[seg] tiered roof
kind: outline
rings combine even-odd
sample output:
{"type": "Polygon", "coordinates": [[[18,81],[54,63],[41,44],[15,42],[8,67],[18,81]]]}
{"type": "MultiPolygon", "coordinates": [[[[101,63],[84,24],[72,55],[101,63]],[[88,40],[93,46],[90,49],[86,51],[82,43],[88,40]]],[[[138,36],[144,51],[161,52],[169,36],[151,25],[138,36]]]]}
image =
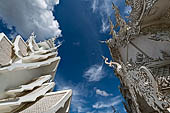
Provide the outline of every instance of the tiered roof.
{"type": "Polygon", "coordinates": [[[53,81],[55,73],[61,58],[57,56],[58,54],[57,50],[60,45],[56,47],[54,43],[56,38],[49,39],[42,42],[36,43],[35,38],[34,32],[30,37],[26,43],[21,36],[17,36],[12,43],[7,37],[4,33],[0,33],[0,85],[0,113],[13,112],[19,112],[28,113],[26,112],[34,113],[38,113],[47,112],[54,113],[62,110],[64,112],[69,112],[69,108],[72,92],[71,90],[62,91],[50,93],[53,89],[55,85],[53,81]]]}

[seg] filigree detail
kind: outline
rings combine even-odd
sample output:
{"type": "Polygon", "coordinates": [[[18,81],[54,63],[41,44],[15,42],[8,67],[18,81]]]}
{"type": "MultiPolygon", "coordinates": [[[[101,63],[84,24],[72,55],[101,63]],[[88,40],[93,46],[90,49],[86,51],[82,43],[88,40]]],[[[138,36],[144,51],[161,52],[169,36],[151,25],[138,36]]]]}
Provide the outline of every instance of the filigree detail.
{"type": "Polygon", "coordinates": [[[110,33],[112,34],[113,38],[117,38],[117,40],[113,40],[114,45],[118,47],[123,46],[125,47],[129,42],[129,41],[133,39],[133,37],[131,36],[137,35],[139,34],[141,29],[140,28],[140,23],[143,16],[147,14],[156,2],[158,0],[126,0],[126,4],[131,6],[132,8],[132,12],[131,12],[129,17],[129,21],[127,24],[126,22],[121,16],[118,7],[115,6],[113,2],[112,5],[112,7],[115,11],[116,23],[117,21],[115,28],[112,23],[111,21],[110,23],[111,27],[110,28],[110,33]],[[116,29],[119,25],[120,29],[117,35],[115,34],[113,29],[116,29]]]}
{"type": "MultiPolygon", "coordinates": [[[[126,4],[131,6],[132,7],[132,11],[130,14],[129,18],[129,22],[126,22],[121,16],[118,8],[113,4],[112,6],[115,11],[116,20],[117,24],[114,26],[110,18],[109,17],[110,27],[110,35],[112,35],[112,39],[107,40],[106,42],[108,45],[111,52],[112,56],[116,62],[115,62],[110,61],[109,63],[107,58],[103,58],[105,59],[105,63],[109,65],[111,67],[116,68],[116,72],[118,72],[118,76],[123,86],[128,88],[128,92],[132,98],[130,98],[135,108],[134,112],[140,113],[140,106],[138,98],[139,96],[139,99],[144,99],[147,103],[148,108],[152,108],[156,111],[162,113],[168,109],[170,104],[170,93],[165,91],[165,90],[170,89],[170,77],[160,77],[161,75],[164,76],[164,74],[166,73],[157,75],[157,74],[151,72],[150,69],[154,68],[154,65],[158,63],[157,61],[158,61],[162,62],[162,58],[152,58],[143,52],[140,48],[136,47],[136,48],[141,52],[136,55],[136,63],[134,59],[127,62],[122,63],[122,60],[120,60],[121,56],[120,54],[117,55],[116,53],[120,53],[119,51],[119,47],[124,47],[128,44],[133,42],[132,40],[138,36],[139,34],[142,35],[145,33],[150,35],[149,39],[157,41],[170,41],[169,35],[168,36],[166,32],[167,30],[169,34],[169,28],[170,29],[169,25],[162,24],[162,26],[160,22],[161,27],[152,25],[150,24],[147,26],[146,26],[142,26],[142,22],[143,18],[152,14],[156,11],[151,9],[154,7],[155,8],[154,4],[159,0],[126,0],[126,4]],[[119,25],[120,29],[116,34],[115,30],[119,25]],[[158,77],[159,75],[158,80],[154,80],[158,77]],[[143,28],[141,29],[141,25],[143,28]],[[149,28],[148,26],[150,26],[152,26],[149,28]],[[150,11],[152,10],[153,12],[150,11]]],[[[169,55],[164,52],[163,51],[162,55],[164,59],[170,58],[169,57],[169,55]]],[[[130,106],[130,108],[132,111],[134,107],[130,106]]],[[[165,75],[169,74],[169,70],[165,75]]],[[[169,18],[169,13],[167,18],[165,19],[169,18]]],[[[125,94],[122,95],[126,95],[126,92],[125,94]]],[[[127,103],[130,104],[132,103],[127,103]]]]}
{"type": "Polygon", "coordinates": [[[156,34],[152,34],[148,39],[156,41],[165,41],[170,42],[170,33],[168,32],[157,32],[156,34]]]}
{"type": "Polygon", "coordinates": [[[142,17],[143,16],[144,16],[148,15],[153,6],[158,0],[126,0],[126,5],[127,5],[132,7],[132,11],[129,18],[134,22],[137,22],[138,21],[139,23],[142,17]]]}
{"type": "Polygon", "coordinates": [[[158,0],[145,0],[146,3],[144,4],[146,4],[145,15],[148,15],[151,10],[153,6],[158,0]]]}
{"type": "Polygon", "coordinates": [[[139,70],[139,73],[137,74],[138,78],[138,85],[136,90],[137,90],[140,95],[144,97],[148,104],[157,111],[161,112],[161,110],[163,110],[167,108],[168,107],[168,103],[165,101],[163,101],[163,97],[162,97],[157,94],[161,94],[160,93],[158,90],[158,85],[151,73],[146,67],[142,66],[139,70]]]}
{"type": "Polygon", "coordinates": [[[161,113],[162,111],[166,110],[169,106],[169,102],[167,97],[170,96],[170,95],[165,95],[160,92],[159,89],[158,85],[163,84],[167,89],[167,86],[170,86],[168,82],[170,82],[170,77],[166,78],[168,79],[162,78],[160,78],[158,84],[157,82],[154,78],[150,70],[145,67],[146,66],[142,66],[139,68],[134,69],[136,70],[130,70],[128,71],[126,67],[123,66],[118,63],[112,61],[108,62],[108,58],[103,57],[103,59],[106,61],[104,62],[110,66],[110,67],[115,68],[116,65],[116,73],[117,71],[120,76],[119,77],[123,82],[124,85],[128,87],[130,93],[133,98],[130,99],[132,99],[134,103],[136,108],[135,109],[140,113],[138,101],[137,103],[137,93],[142,97],[143,97],[148,104],[150,106],[157,111],[161,113]]]}
{"type": "Polygon", "coordinates": [[[165,77],[163,76],[161,77],[160,77],[157,79],[160,91],[161,90],[165,90],[170,89],[170,76],[165,77]]]}
{"type": "MultiPolygon", "coordinates": [[[[153,35],[154,37],[157,36],[155,37],[161,36],[162,32],[163,34],[167,32],[167,34],[170,30],[170,26],[166,24],[160,24],[158,25],[154,25],[148,26],[144,28],[142,28],[140,34],[144,34],[142,35],[148,34],[148,33],[153,35]]],[[[168,35],[170,35],[169,33],[168,35]]]]}
{"type": "Polygon", "coordinates": [[[131,6],[132,10],[130,14],[129,18],[131,21],[134,27],[135,24],[135,26],[138,25],[141,19],[142,11],[143,13],[144,4],[144,0],[126,0],[126,5],[131,6]]]}
{"type": "Polygon", "coordinates": [[[129,92],[133,93],[132,94],[132,96],[134,99],[136,94],[137,93],[142,97],[143,97],[148,104],[150,106],[157,111],[160,112],[167,109],[169,107],[168,104],[168,103],[164,95],[160,92],[159,92],[158,88],[158,84],[157,83],[152,75],[152,74],[145,66],[141,66],[138,70],[134,71],[129,71],[126,76],[126,77],[123,81],[127,80],[126,81],[127,85],[129,86],[129,90],[133,90],[129,92]]]}
{"type": "MultiPolygon", "coordinates": [[[[126,29],[124,25],[123,27],[121,23],[123,22],[117,22],[119,23],[116,25],[117,27],[120,26],[120,30],[121,30],[118,35],[114,29],[116,29],[113,24],[110,18],[109,17],[110,29],[110,35],[113,37],[105,42],[108,44],[112,43],[110,44],[114,47],[119,47],[125,45],[125,39],[123,37],[123,32],[124,34],[126,30],[124,29],[126,29]]],[[[123,19],[118,17],[117,16],[117,21],[123,20],[122,21],[124,20],[123,19]]],[[[116,6],[115,7],[116,9],[116,6]]]]}
{"type": "Polygon", "coordinates": [[[115,3],[112,3],[112,7],[115,11],[116,22],[117,22],[114,28],[114,24],[113,26],[111,19],[109,17],[110,27],[110,34],[111,34],[113,39],[112,42],[114,46],[118,47],[126,45],[128,41],[126,40],[129,39],[124,36],[126,36],[128,31],[130,28],[123,18],[121,16],[119,10],[114,4],[115,3]],[[113,30],[118,28],[116,27],[120,27],[118,34],[116,34],[115,30],[113,30]]]}
{"type": "Polygon", "coordinates": [[[118,33],[120,37],[123,36],[125,36],[127,31],[129,28],[129,27],[125,21],[121,16],[119,10],[114,4],[115,3],[112,3],[112,7],[115,11],[116,23],[117,21],[115,28],[116,29],[119,25],[120,29],[118,33]]]}

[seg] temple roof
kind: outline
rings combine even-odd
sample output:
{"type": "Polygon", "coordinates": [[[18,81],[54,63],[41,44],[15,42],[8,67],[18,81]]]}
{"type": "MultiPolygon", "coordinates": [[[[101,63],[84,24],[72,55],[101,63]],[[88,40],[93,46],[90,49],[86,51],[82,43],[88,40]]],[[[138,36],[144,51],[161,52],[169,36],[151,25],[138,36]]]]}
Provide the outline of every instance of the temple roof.
{"type": "Polygon", "coordinates": [[[72,92],[71,90],[62,90],[64,91],[60,91],[48,93],[33,103],[30,103],[30,105],[27,105],[25,106],[21,109],[16,112],[18,113],[57,113],[55,112],[60,113],[68,113],[69,110],[68,109],[70,105],[70,103],[72,92]],[[63,107],[64,111],[65,112],[59,112],[62,111],[58,109],[62,109],[63,107]]]}
{"type": "Polygon", "coordinates": [[[168,0],[164,0],[162,3],[162,0],[157,0],[157,2],[155,2],[150,10],[147,15],[143,15],[142,22],[142,26],[141,26],[142,28],[145,27],[152,25],[166,24],[170,24],[168,17],[169,19],[170,17],[170,9],[169,11],[170,7],[170,1],[168,0]]]}
{"type": "Polygon", "coordinates": [[[36,87],[40,86],[45,82],[50,79],[51,79],[52,76],[50,75],[45,75],[40,77],[28,84],[22,85],[17,88],[13,89],[8,89],[10,90],[6,91],[6,94],[11,95],[15,95],[17,93],[21,93],[25,91],[32,90],[36,87]]]}

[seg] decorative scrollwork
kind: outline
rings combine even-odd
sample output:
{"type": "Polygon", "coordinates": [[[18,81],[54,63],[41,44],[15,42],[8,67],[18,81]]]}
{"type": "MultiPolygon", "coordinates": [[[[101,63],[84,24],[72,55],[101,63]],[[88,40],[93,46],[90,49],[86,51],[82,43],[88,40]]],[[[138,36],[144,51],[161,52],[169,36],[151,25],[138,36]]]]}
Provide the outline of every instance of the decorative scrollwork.
{"type": "Polygon", "coordinates": [[[144,0],[126,0],[126,5],[131,6],[132,10],[130,14],[129,18],[132,22],[134,27],[134,24],[140,23],[138,22],[140,21],[144,6],[144,0]]]}
{"type": "Polygon", "coordinates": [[[157,80],[159,87],[160,90],[165,90],[170,89],[170,76],[164,77],[163,75],[161,78],[160,76],[157,80]]]}
{"type": "Polygon", "coordinates": [[[137,75],[138,79],[138,84],[136,86],[136,90],[140,95],[144,97],[148,104],[149,105],[157,111],[161,112],[161,111],[166,109],[168,106],[167,100],[166,102],[164,99],[162,94],[161,96],[161,94],[158,90],[158,85],[151,73],[150,70],[149,70],[144,66],[142,66],[142,68],[141,66],[137,75]]]}
{"type": "MultiPolygon", "coordinates": [[[[120,78],[123,79],[124,84],[129,88],[129,91],[131,95],[133,98],[134,103],[137,108],[135,109],[140,113],[139,106],[139,105],[137,102],[137,98],[136,93],[137,93],[142,97],[144,98],[148,105],[152,107],[155,110],[161,113],[169,107],[169,96],[168,98],[166,97],[170,95],[166,95],[166,96],[159,91],[159,86],[158,88],[159,83],[155,80],[151,72],[147,67],[143,66],[135,70],[129,71],[127,72],[125,71],[126,67],[122,67],[119,63],[110,61],[111,62],[108,62],[108,58],[103,57],[103,60],[104,58],[106,64],[107,64],[111,67],[115,68],[116,65],[116,71],[120,74],[120,78]],[[125,74],[121,72],[125,72],[127,73],[125,74]]],[[[165,80],[165,78],[160,81],[162,84],[162,80],[167,83],[169,82],[170,81],[170,77],[165,80]],[[167,81],[168,79],[168,82],[167,81]]]]}
{"type": "Polygon", "coordinates": [[[132,7],[132,11],[129,18],[134,22],[140,21],[142,17],[142,16],[146,15],[144,16],[148,15],[153,6],[158,0],[126,0],[126,5],[131,6],[132,7]]]}
{"type": "Polygon", "coordinates": [[[153,6],[158,0],[145,0],[146,2],[146,3],[145,15],[148,15],[151,10],[153,6]]]}
{"type": "MultiPolygon", "coordinates": [[[[161,59],[152,58],[140,51],[143,54],[137,54],[137,60],[135,63],[131,62],[125,63],[120,62],[117,60],[114,62],[112,61],[108,62],[108,58],[103,57],[103,60],[104,58],[106,64],[107,64],[111,67],[115,68],[119,75],[120,80],[123,85],[127,87],[130,94],[132,98],[131,98],[136,109],[134,110],[139,113],[140,113],[140,108],[138,101],[138,96],[146,101],[148,105],[156,111],[160,112],[161,113],[169,108],[170,102],[170,94],[166,92],[166,94],[161,91],[163,90],[167,90],[167,88],[170,88],[170,77],[161,77],[157,80],[156,81],[154,77],[157,75],[153,75],[151,71],[146,66],[150,66],[151,63],[156,61],[156,62],[160,60],[161,59]],[[119,63],[116,62],[118,61],[119,63]]],[[[150,32],[155,35],[149,38],[149,39],[157,41],[170,41],[169,36],[168,38],[167,33],[163,33],[162,31],[167,28],[169,28],[169,26],[165,25],[163,26],[161,25],[164,29],[163,29],[158,26],[149,27],[148,29],[144,28],[145,26],[141,29],[142,21],[144,16],[149,16],[149,14],[153,14],[154,10],[151,11],[154,5],[158,0],[126,0],[126,4],[131,6],[132,10],[129,17],[129,22],[126,22],[121,16],[118,8],[113,4],[113,6],[112,6],[115,11],[116,20],[117,24],[114,26],[111,21],[112,20],[109,20],[110,24],[110,34],[111,34],[113,38],[106,41],[112,54],[116,54],[113,52],[118,51],[119,53],[119,47],[125,46],[133,41],[130,41],[137,36],[135,35],[143,34],[146,29],[146,34],[148,34],[150,30],[150,32]],[[118,25],[120,28],[119,32],[117,33],[113,30],[117,28],[118,25]],[[156,32],[161,30],[161,35],[160,33],[156,32]],[[153,29],[153,33],[151,32],[153,29]],[[158,27],[156,31],[155,27],[156,29],[158,27]]],[[[111,55],[114,59],[120,59],[121,55],[120,56],[116,55],[111,55]]],[[[164,53],[163,54],[163,55],[165,59],[170,56],[164,53]]],[[[170,17],[168,12],[168,17],[166,17],[166,19],[170,17]]],[[[169,34],[169,29],[167,30],[169,34]]]]}

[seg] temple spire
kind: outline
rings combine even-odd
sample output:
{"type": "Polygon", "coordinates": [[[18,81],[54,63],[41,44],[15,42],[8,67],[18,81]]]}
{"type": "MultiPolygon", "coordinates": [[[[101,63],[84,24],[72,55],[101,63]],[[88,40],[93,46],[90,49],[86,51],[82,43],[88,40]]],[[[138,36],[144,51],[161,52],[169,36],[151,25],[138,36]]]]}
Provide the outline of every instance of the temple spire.
{"type": "Polygon", "coordinates": [[[110,35],[112,35],[112,38],[116,38],[117,37],[116,33],[114,29],[115,28],[110,17],[108,17],[110,25],[110,35]]]}

